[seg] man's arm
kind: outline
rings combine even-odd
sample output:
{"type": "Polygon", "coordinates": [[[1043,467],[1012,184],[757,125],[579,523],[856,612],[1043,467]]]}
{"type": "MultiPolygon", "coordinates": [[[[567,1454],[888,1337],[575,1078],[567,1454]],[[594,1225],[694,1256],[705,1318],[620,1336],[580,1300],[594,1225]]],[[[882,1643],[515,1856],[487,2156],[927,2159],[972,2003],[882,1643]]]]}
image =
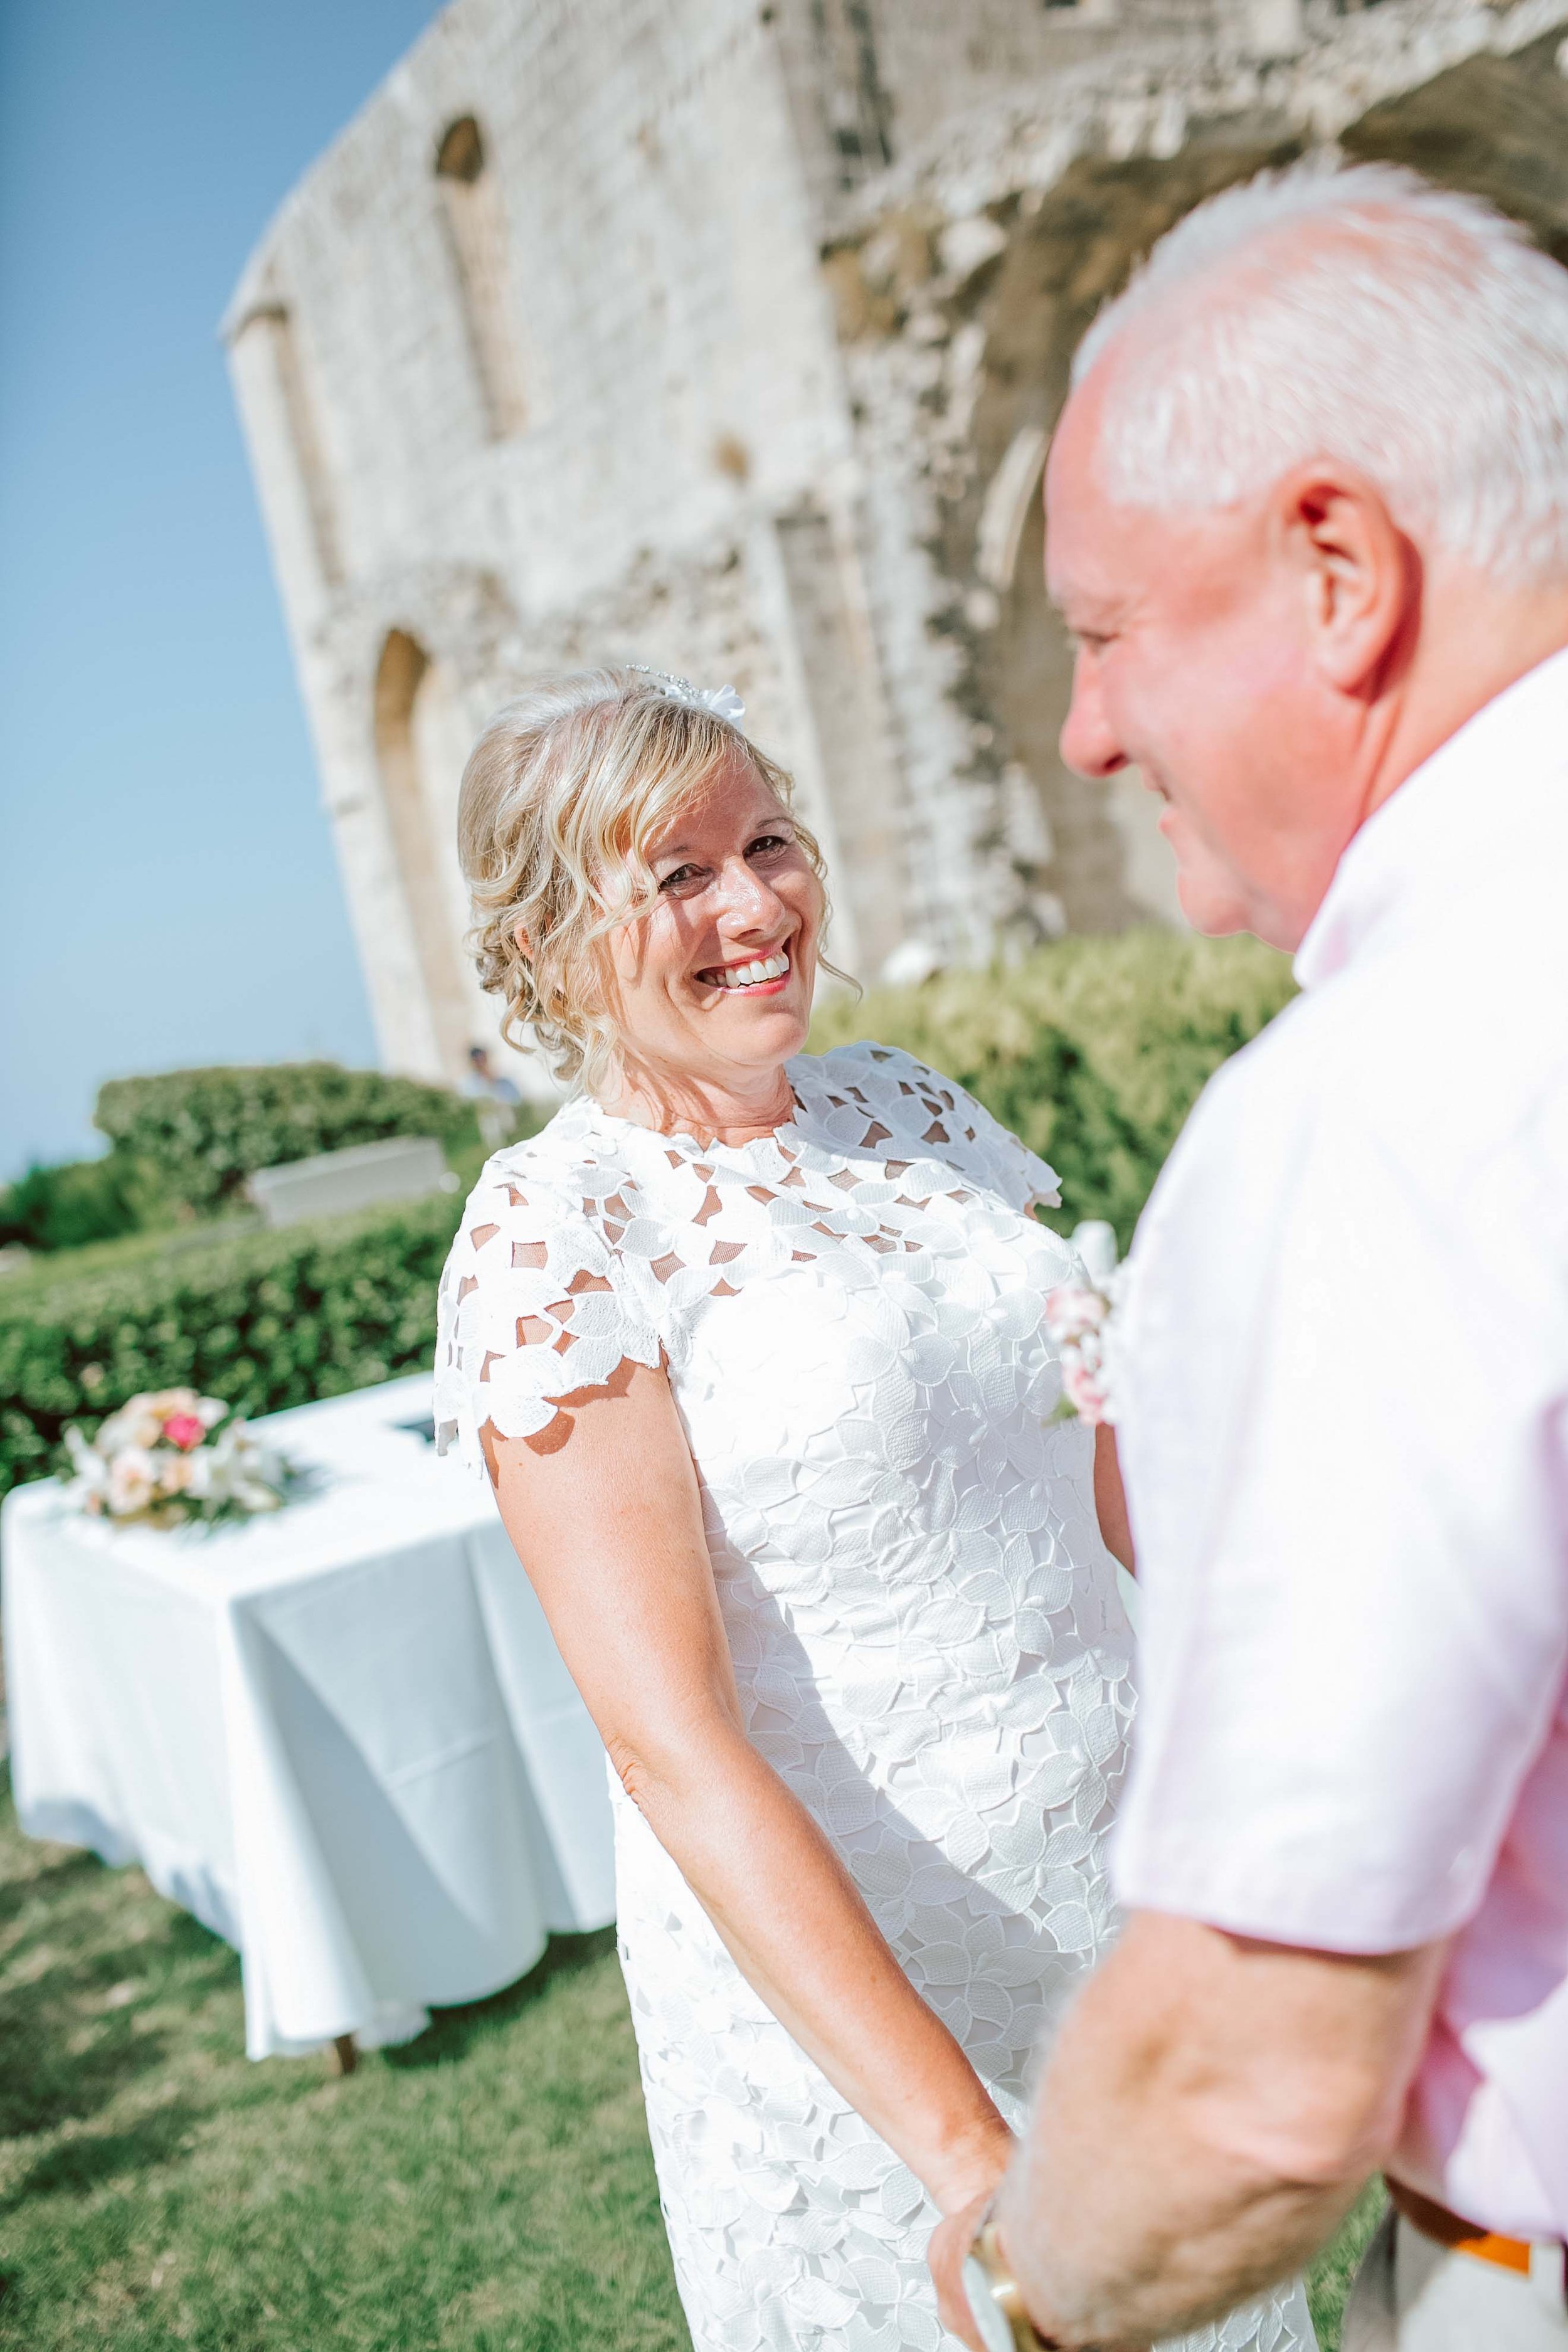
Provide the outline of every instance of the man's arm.
{"type": "MultiPolygon", "coordinates": [[[[1238,1937],[1189,1920],[1141,1912],[1071,2011],[1042,2083],[1032,2128],[1006,2177],[997,2214],[1003,2246],[1040,2332],[1066,2347],[1136,2347],[1203,2324],[1295,2270],[1328,2238],[1395,2142],[1411,2080],[1426,2040],[1447,1946],[1370,1958],[1332,1955],[1238,1937]]],[[[951,2217],[933,2239],[931,2258],[948,2325],[975,2342],[957,2273],[978,2212],[951,2217]]]]}

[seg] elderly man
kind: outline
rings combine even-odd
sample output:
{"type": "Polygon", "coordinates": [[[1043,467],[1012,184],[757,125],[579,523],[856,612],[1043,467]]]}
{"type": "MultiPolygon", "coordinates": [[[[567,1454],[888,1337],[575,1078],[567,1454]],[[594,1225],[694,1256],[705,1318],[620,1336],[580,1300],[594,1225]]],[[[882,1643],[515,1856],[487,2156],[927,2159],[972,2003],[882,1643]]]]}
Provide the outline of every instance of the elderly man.
{"type": "Polygon", "coordinates": [[[1247,929],[1295,954],[1304,994],[1205,1095],[1143,1218],[1116,1338],[1114,1404],[1142,1591],[1143,1710],[1116,1857],[1126,1934],[1072,2011],[1045,2072],[1035,2124],[994,2209],[945,2223],[932,2252],[947,2318],[975,2345],[1142,2346],[1220,2314],[1309,2258],[1381,2167],[1394,2202],[1346,2314],[1346,2352],[1518,2352],[1568,2341],[1568,278],[1482,204],[1371,166],[1265,180],[1219,197],[1179,226],[1086,341],[1047,473],[1049,584],[1078,645],[1064,756],[1091,777],[1134,765],[1160,798],[1189,917],[1206,932],[1247,929]]]}

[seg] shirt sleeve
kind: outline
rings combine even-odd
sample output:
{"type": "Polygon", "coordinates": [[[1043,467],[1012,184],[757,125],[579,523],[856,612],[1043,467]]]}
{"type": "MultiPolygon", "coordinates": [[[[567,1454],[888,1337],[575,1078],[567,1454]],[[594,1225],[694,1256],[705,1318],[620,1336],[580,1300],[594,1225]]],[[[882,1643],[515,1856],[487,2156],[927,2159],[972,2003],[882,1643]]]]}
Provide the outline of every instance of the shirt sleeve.
{"type": "Polygon", "coordinates": [[[549,1425],[564,1396],[605,1383],[626,1360],[657,1368],[661,1360],[661,1340],[636,1297],[619,1255],[587,1209],[556,1181],[541,1179],[524,1164],[511,1170],[491,1161],[470,1198],[444,1270],[438,1299],[435,1409],[437,1451],[457,1450],[472,1471],[486,1470],[479,1432],[489,1424],[502,1437],[528,1436],[549,1425]]]}
{"type": "Polygon", "coordinates": [[[1568,1292],[1556,1210],[1521,1154],[1462,1171],[1416,1164],[1403,1136],[1351,1113],[1306,1122],[1289,1145],[1288,1203],[1270,1226],[1247,1201],[1244,1132],[1218,1118],[1185,1156],[1148,1265],[1137,1269],[1126,1339],[1131,1383],[1121,1434],[1142,1582],[1141,1725],[1113,1859],[1120,1899],[1271,1939],[1352,1952],[1406,1949],[1453,1932],[1479,1906],[1525,1780],[1550,1737],[1568,1661],[1568,1560],[1565,1557],[1568,1292]],[[1201,1233],[1215,1252],[1232,1236],[1240,1267],[1182,1244],[1201,1233]]]}

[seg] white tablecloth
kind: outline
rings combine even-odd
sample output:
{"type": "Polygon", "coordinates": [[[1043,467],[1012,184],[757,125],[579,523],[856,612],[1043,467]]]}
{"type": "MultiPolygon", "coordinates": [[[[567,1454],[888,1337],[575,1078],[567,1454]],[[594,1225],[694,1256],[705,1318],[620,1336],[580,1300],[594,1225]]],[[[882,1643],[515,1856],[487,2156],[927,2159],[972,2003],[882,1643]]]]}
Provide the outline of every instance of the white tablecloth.
{"type": "Polygon", "coordinates": [[[91,1848],[111,1864],[140,1861],[155,1885],[241,1951],[249,2055],[303,2051],[352,2031],[369,2047],[416,2032],[429,2005],[472,2000],[510,1983],[540,1957],[549,1931],[602,1927],[615,1913],[605,1757],[485,1487],[400,1423],[428,1418],[431,1381],[418,1377],[272,1417],[266,1425],[292,1458],[319,1466],[321,1488],[274,1516],[206,1534],[114,1528],[68,1509],[52,1481],[14,1491],[0,1519],[14,1781],[22,1825],[30,1834],[91,1848]]]}

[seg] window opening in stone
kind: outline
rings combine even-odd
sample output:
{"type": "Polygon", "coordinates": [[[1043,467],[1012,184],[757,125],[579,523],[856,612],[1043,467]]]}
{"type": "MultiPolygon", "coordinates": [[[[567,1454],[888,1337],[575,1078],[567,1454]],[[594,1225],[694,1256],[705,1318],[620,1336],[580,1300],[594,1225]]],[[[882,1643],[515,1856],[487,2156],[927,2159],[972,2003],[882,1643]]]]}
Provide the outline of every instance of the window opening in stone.
{"type": "Polygon", "coordinates": [[[466,115],[449,127],[438,145],[435,171],[472,360],[484,404],[490,438],[507,438],[524,430],[529,421],[521,353],[508,281],[506,232],[495,173],[489,165],[477,120],[466,115]]]}
{"type": "Polygon", "coordinates": [[[825,98],[830,134],[837,155],[840,186],[850,190],[892,160],[888,97],[880,80],[869,0],[813,0],[814,25],[826,66],[825,98]]]}
{"type": "Polygon", "coordinates": [[[456,895],[460,887],[451,819],[465,747],[444,671],[411,635],[394,628],[384,646],[374,688],[374,735],[384,803],[433,1033],[435,1064],[423,1075],[455,1085],[466,1076],[473,1012],[458,954],[462,926],[456,895]]]}
{"type": "Polygon", "coordinates": [[[343,572],[334,502],[323,457],[313,402],[301,363],[297,330],[291,312],[282,304],[270,304],[254,312],[241,332],[265,338],[286,438],[305,509],[311,543],[321,579],[329,587],[342,584],[343,572]]]}

